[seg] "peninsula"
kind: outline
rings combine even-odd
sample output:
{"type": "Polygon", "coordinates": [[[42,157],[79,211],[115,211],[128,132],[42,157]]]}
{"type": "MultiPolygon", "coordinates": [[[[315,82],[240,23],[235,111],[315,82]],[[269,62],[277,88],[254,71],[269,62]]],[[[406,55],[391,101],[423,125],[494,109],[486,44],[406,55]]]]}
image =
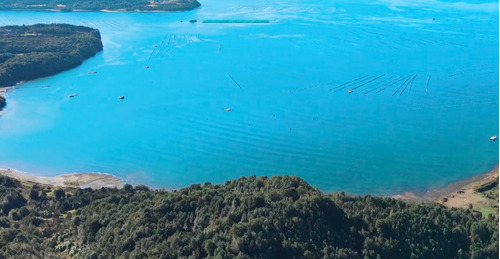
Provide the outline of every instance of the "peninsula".
{"type": "Polygon", "coordinates": [[[194,9],[200,6],[200,3],[196,0],[171,0],[167,1],[161,0],[102,0],[98,1],[90,0],[63,0],[59,1],[45,0],[5,0],[0,3],[0,10],[29,10],[52,11],[120,11],[124,12],[159,11],[185,11],[194,9]]]}
{"type": "Polygon", "coordinates": [[[3,95],[2,87],[9,87],[21,82],[52,75],[75,67],[79,65],[85,60],[93,56],[103,49],[100,33],[98,30],[82,26],[77,26],[66,24],[37,24],[29,26],[8,26],[0,27],[0,111],[5,105],[5,98],[3,95]]]}

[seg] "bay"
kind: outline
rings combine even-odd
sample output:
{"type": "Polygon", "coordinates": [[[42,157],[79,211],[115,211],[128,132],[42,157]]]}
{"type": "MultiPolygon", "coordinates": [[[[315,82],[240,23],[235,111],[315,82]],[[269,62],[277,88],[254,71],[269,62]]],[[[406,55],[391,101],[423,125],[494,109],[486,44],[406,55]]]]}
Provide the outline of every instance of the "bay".
{"type": "Polygon", "coordinates": [[[322,3],[308,0],[280,1],[232,1],[228,3],[210,0],[202,2],[202,8],[188,12],[165,13],[27,12],[0,12],[0,24],[68,23],[94,27],[101,31],[105,50],[78,67],[51,77],[31,81],[9,91],[7,109],[0,119],[0,166],[46,175],[76,172],[101,172],[115,174],[131,183],[171,189],[206,182],[219,183],[242,176],[287,174],[299,176],[322,190],[387,195],[409,191],[420,192],[487,171],[498,163],[498,143],[489,140],[490,135],[498,135],[498,77],[498,2],[468,1],[329,1],[322,3]],[[269,23],[203,23],[204,20],[269,20],[269,23]]]}

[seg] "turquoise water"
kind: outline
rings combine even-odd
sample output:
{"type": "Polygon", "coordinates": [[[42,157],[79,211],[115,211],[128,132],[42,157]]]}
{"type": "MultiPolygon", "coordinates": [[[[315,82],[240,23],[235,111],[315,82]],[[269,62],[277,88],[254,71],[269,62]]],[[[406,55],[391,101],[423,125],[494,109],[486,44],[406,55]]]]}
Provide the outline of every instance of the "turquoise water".
{"type": "Polygon", "coordinates": [[[353,193],[389,194],[430,189],[486,171],[498,163],[498,142],[489,141],[490,135],[498,135],[499,116],[498,57],[498,2],[393,1],[339,2],[317,3],[309,0],[277,1],[233,1],[227,3],[208,0],[196,11],[172,13],[81,13],[0,12],[0,24],[29,24],[47,22],[61,22],[91,26],[101,30],[105,50],[77,68],[51,77],[29,82],[9,92],[7,110],[0,118],[0,166],[46,175],[76,172],[102,172],[115,174],[134,184],[140,183],[158,187],[175,188],[206,182],[219,183],[242,176],[287,174],[299,176],[326,192],[342,190],[353,193]],[[202,20],[271,20],[269,24],[204,24],[202,20]],[[188,23],[189,19],[197,19],[199,23],[188,23]]]}

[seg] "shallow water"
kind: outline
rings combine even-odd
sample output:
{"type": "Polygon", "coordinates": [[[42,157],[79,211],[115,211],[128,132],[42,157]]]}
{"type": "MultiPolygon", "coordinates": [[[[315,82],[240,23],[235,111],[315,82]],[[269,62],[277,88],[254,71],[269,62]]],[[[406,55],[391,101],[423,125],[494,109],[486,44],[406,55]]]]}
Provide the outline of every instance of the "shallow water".
{"type": "Polygon", "coordinates": [[[204,182],[219,183],[242,176],[287,174],[299,176],[325,191],[344,191],[361,194],[369,193],[386,195],[408,191],[424,191],[486,171],[498,163],[498,143],[489,141],[489,136],[498,134],[498,60],[498,2],[393,1],[317,3],[307,0],[279,2],[259,1],[232,1],[228,4],[210,0],[202,2],[202,8],[189,12],[167,13],[78,13],[0,12],[0,24],[29,24],[45,22],[61,22],[91,26],[101,30],[105,50],[77,68],[51,77],[29,82],[9,92],[7,110],[0,118],[0,166],[47,175],[64,173],[97,171],[115,174],[130,182],[168,188],[177,188],[204,182]],[[204,24],[199,21],[210,19],[269,19],[270,24],[204,24]],[[199,23],[189,24],[189,19],[197,19],[199,23]]]}

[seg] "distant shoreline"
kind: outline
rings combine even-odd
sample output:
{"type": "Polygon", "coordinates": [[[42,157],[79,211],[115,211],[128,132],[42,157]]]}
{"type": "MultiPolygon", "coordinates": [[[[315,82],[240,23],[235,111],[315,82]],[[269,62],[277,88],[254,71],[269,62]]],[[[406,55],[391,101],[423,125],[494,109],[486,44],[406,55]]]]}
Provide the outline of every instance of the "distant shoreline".
{"type": "Polygon", "coordinates": [[[50,8],[46,9],[22,9],[24,8],[16,9],[0,9],[0,11],[13,12],[25,12],[29,11],[38,12],[58,12],[62,13],[81,12],[91,12],[114,13],[161,13],[180,12],[191,11],[196,9],[200,7],[198,5],[198,7],[190,9],[185,9],[163,10],[160,9],[156,10],[142,10],[140,9],[129,11],[122,9],[111,10],[107,9],[92,10],[88,9],[73,9],[69,11],[58,9],[54,9],[50,8]]]}

